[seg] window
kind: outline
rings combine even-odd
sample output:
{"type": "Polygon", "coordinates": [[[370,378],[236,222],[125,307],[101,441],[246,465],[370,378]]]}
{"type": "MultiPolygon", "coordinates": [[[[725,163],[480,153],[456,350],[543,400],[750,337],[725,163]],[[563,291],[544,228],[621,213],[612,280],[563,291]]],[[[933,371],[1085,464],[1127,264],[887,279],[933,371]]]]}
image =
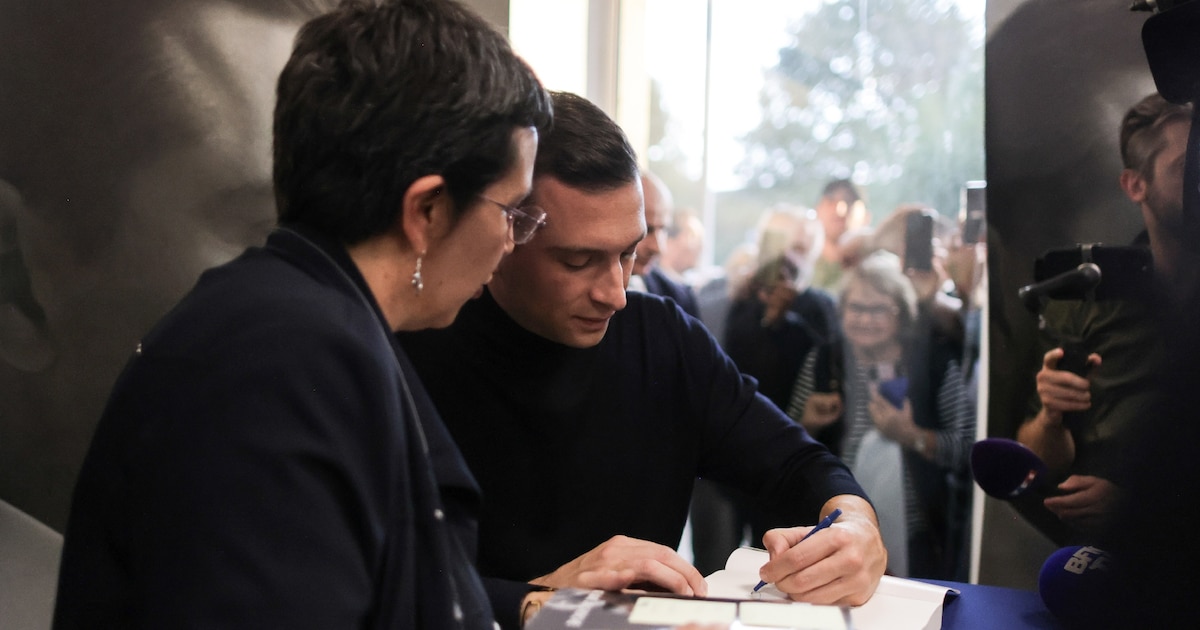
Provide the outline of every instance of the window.
{"type": "Polygon", "coordinates": [[[983,120],[983,6],[971,0],[581,0],[511,0],[513,46],[529,60],[549,87],[582,93],[614,115],[629,134],[645,165],[660,175],[675,194],[676,205],[697,210],[714,237],[704,256],[718,264],[744,239],[763,209],[778,202],[812,206],[829,178],[851,177],[866,193],[869,213],[876,222],[901,203],[920,202],[957,217],[962,186],[968,181],[984,179],[983,120]],[[605,37],[618,37],[619,54],[602,45],[605,37]]]}

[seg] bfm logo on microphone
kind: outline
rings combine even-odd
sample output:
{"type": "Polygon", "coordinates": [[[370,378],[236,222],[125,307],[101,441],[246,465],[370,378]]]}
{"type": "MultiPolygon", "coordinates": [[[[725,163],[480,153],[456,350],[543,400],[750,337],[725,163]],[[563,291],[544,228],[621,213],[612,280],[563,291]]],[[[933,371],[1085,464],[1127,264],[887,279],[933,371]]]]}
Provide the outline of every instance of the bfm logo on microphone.
{"type": "Polygon", "coordinates": [[[1082,546],[1066,560],[1062,569],[1081,576],[1087,570],[1107,570],[1111,564],[1111,560],[1107,552],[1092,546],[1082,546]]]}

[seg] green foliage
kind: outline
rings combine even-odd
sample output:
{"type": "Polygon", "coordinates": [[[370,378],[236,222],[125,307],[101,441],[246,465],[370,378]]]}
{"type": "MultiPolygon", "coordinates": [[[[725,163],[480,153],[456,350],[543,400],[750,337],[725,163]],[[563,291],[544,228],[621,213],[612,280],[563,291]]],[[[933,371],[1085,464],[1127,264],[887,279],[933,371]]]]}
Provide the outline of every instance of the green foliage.
{"type": "Polygon", "coordinates": [[[781,196],[815,201],[823,184],[833,177],[850,177],[866,190],[872,214],[879,218],[902,202],[925,202],[952,216],[957,213],[960,188],[965,181],[984,178],[983,121],[983,58],[981,37],[973,37],[972,27],[953,3],[930,0],[827,0],[814,12],[793,24],[791,45],[780,50],[778,64],[769,75],[760,98],[764,121],[743,138],[748,153],[739,170],[751,189],[773,190],[781,196]]]}

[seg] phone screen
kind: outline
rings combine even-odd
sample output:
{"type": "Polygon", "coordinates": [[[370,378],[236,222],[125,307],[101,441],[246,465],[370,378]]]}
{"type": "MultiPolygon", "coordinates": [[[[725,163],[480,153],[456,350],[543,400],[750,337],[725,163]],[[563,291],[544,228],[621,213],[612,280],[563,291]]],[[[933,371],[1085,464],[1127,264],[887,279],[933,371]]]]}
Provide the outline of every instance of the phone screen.
{"type": "Polygon", "coordinates": [[[967,244],[975,244],[983,240],[986,217],[986,183],[981,181],[971,181],[963,188],[961,217],[962,227],[962,243],[967,244]]]}
{"type": "Polygon", "coordinates": [[[905,254],[904,259],[905,269],[923,270],[932,270],[932,260],[933,216],[924,212],[915,212],[907,216],[905,239],[905,254]]]}

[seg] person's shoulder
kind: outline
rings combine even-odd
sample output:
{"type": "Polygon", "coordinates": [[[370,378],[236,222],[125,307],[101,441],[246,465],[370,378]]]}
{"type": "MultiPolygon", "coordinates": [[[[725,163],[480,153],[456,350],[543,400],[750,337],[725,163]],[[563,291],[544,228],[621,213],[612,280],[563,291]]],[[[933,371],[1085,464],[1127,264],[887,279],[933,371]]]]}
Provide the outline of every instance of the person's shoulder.
{"type": "Polygon", "coordinates": [[[831,305],[836,305],[837,298],[831,291],[825,288],[814,286],[810,286],[806,290],[799,293],[796,299],[805,299],[831,305]]]}
{"type": "Polygon", "coordinates": [[[688,316],[680,306],[672,299],[648,292],[628,291],[625,308],[615,313],[610,324],[610,333],[606,338],[614,337],[613,333],[622,334],[626,331],[638,330],[641,335],[652,338],[661,339],[669,335],[682,334],[688,327],[688,316]]]}
{"type": "Polygon", "coordinates": [[[609,334],[605,339],[613,343],[626,343],[633,338],[643,339],[640,343],[657,347],[673,347],[688,353],[698,352],[703,348],[719,348],[719,344],[700,320],[688,313],[674,300],[650,293],[628,292],[626,308],[614,315],[609,334]]]}
{"type": "Polygon", "coordinates": [[[244,354],[255,348],[269,349],[276,356],[301,355],[324,348],[376,345],[387,333],[371,329],[383,326],[364,297],[355,295],[353,287],[339,287],[317,281],[295,268],[252,249],[234,261],[206,272],[187,296],[158,323],[146,339],[174,352],[201,356],[228,352],[244,354]]]}
{"type": "Polygon", "coordinates": [[[679,304],[685,312],[695,317],[699,316],[698,302],[696,292],[691,286],[675,280],[664,271],[656,266],[650,266],[641,277],[646,287],[646,292],[667,298],[679,304]]]}

